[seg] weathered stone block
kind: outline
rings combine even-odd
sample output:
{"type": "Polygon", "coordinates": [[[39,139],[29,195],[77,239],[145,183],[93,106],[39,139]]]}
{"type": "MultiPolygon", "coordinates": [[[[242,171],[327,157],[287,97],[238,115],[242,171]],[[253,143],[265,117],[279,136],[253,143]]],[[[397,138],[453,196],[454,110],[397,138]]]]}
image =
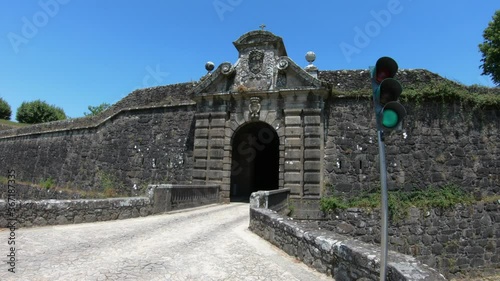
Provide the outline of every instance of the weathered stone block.
{"type": "Polygon", "coordinates": [[[321,146],[321,139],[317,138],[306,137],[304,142],[304,146],[307,148],[318,148],[318,150],[321,146]]]}
{"type": "Polygon", "coordinates": [[[290,126],[294,125],[297,126],[301,126],[302,123],[301,118],[300,116],[286,116],[285,118],[285,122],[286,126],[290,126]]]}
{"type": "Polygon", "coordinates": [[[306,149],[304,153],[304,158],[306,159],[317,160],[321,159],[321,152],[320,150],[312,149],[306,149]]]}
{"type": "Polygon", "coordinates": [[[225,134],[225,130],[224,129],[214,128],[215,129],[210,129],[209,133],[209,137],[212,138],[224,138],[225,134]]]}
{"type": "Polygon", "coordinates": [[[223,162],[220,160],[208,160],[208,165],[207,165],[210,170],[222,170],[223,168],[223,162]]]}
{"type": "Polygon", "coordinates": [[[226,121],[225,119],[212,119],[210,125],[211,128],[221,127],[225,127],[226,121]]]}
{"type": "Polygon", "coordinates": [[[209,144],[211,148],[220,148],[224,147],[224,139],[216,139],[214,138],[209,140],[209,144]]]}
{"type": "Polygon", "coordinates": [[[302,175],[301,173],[291,172],[287,172],[286,174],[285,172],[284,179],[285,183],[300,183],[302,180],[302,175]]]}
{"type": "Polygon", "coordinates": [[[305,161],[304,164],[304,170],[307,171],[318,171],[318,173],[321,169],[321,162],[319,161],[305,161]]]}
{"type": "Polygon", "coordinates": [[[207,119],[197,119],[195,125],[196,123],[196,128],[199,129],[204,128],[208,128],[209,124],[209,120],[207,119]]]}
{"type": "Polygon", "coordinates": [[[293,184],[285,183],[284,186],[285,188],[289,188],[290,190],[290,194],[294,195],[298,195],[302,193],[302,186],[299,184],[293,184]]]}
{"type": "Polygon", "coordinates": [[[301,127],[286,127],[285,130],[285,136],[290,137],[299,137],[301,136],[303,131],[301,127]]]}
{"type": "Polygon", "coordinates": [[[308,172],[304,173],[304,182],[307,183],[319,183],[321,178],[321,174],[316,172],[308,172]]]}
{"type": "Polygon", "coordinates": [[[196,129],[195,132],[195,137],[198,138],[207,138],[208,136],[208,129],[196,129]]]}
{"type": "Polygon", "coordinates": [[[303,152],[300,150],[296,150],[286,149],[284,153],[284,157],[286,161],[291,160],[299,160],[302,158],[303,152]]]}
{"type": "Polygon", "coordinates": [[[303,146],[303,140],[299,138],[289,137],[288,136],[285,140],[285,149],[291,148],[295,148],[297,147],[299,148],[303,146]]]}
{"type": "Polygon", "coordinates": [[[223,159],[224,157],[224,150],[220,148],[216,149],[210,149],[209,156],[212,160],[214,158],[217,159],[223,159]]]}
{"type": "Polygon", "coordinates": [[[285,170],[287,173],[293,171],[300,171],[302,168],[302,163],[299,161],[285,161],[284,168],[285,166],[285,170]]]}
{"type": "Polygon", "coordinates": [[[304,116],[304,123],[307,125],[319,125],[321,122],[321,117],[319,116],[304,116]]]}
{"type": "Polygon", "coordinates": [[[207,158],[208,152],[208,150],[206,149],[195,149],[193,155],[196,158],[207,158]]]}
{"type": "Polygon", "coordinates": [[[221,171],[209,170],[207,173],[209,180],[222,180],[223,176],[223,172],[221,171]]]}
{"type": "Polygon", "coordinates": [[[206,171],[204,170],[200,170],[194,169],[192,173],[193,180],[194,179],[200,179],[205,180],[206,178],[206,171]]]}

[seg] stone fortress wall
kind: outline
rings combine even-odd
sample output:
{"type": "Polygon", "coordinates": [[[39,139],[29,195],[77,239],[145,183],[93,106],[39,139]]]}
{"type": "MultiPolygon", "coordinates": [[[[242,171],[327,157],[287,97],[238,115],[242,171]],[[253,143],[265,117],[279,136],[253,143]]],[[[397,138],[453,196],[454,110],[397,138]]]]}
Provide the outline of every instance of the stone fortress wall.
{"type": "Polygon", "coordinates": [[[57,186],[87,190],[102,190],[102,182],[104,178],[111,180],[115,186],[126,194],[131,194],[135,187],[144,189],[147,184],[163,182],[175,183],[182,182],[189,182],[191,177],[194,117],[193,104],[182,95],[192,84],[180,84],[135,91],[99,116],[91,118],[81,118],[30,126],[19,129],[0,132],[0,166],[16,172],[16,180],[37,183],[51,178],[57,186]]]}
{"type": "MultiPolygon", "coordinates": [[[[0,166],[16,171],[18,180],[38,183],[49,178],[53,179],[57,185],[92,190],[100,187],[103,176],[111,177],[126,190],[158,182],[189,183],[192,179],[195,114],[195,106],[187,94],[192,84],[179,84],[136,91],[100,116],[30,126],[14,130],[0,131],[0,166]]],[[[453,183],[484,195],[497,194],[500,188],[500,133],[500,112],[496,109],[474,110],[470,107],[454,102],[421,101],[404,103],[409,113],[404,125],[405,133],[394,133],[386,137],[389,183],[390,188],[410,189],[432,185],[437,186],[453,183]]],[[[338,93],[362,89],[368,85],[369,78],[366,71],[321,71],[319,78],[331,83],[336,80],[339,86],[332,86],[331,94],[325,98],[324,121],[325,138],[323,171],[325,188],[330,185],[338,192],[349,193],[370,190],[378,179],[378,153],[371,101],[364,97],[343,96],[338,93]],[[342,86],[353,80],[363,87],[342,86]]],[[[428,72],[416,70],[401,72],[398,77],[404,85],[412,85],[412,79],[417,79],[416,83],[434,83],[440,78],[428,72]]]]}

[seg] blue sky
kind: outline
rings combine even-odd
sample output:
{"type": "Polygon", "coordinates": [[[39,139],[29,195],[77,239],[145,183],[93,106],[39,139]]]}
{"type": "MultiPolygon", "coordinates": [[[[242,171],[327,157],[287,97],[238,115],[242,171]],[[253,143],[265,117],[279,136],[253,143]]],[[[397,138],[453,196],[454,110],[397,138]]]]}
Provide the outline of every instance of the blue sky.
{"type": "Polygon", "coordinates": [[[225,61],[236,62],[237,54],[232,42],[248,31],[259,29],[259,25],[265,24],[267,30],[283,38],[289,56],[300,65],[306,66],[305,53],[311,50],[317,54],[316,66],[321,70],[366,69],[381,56],[390,56],[397,60],[400,68],[423,68],[467,85],[476,84],[494,86],[489,78],[481,75],[479,45],[483,40],[482,33],[496,10],[500,8],[497,1],[444,0],[320,1],[208,0],[169,1],[165,0],[48,0],[30,1],[0,0],[0,96],[9,103],[14,112],[23,101],[39,99],[63,108],[69,117],[81,117],[89,105],[116,102],[135,89],[197,80],[206,73],[204,66],[209,59],[217,65],[225,61]]]}

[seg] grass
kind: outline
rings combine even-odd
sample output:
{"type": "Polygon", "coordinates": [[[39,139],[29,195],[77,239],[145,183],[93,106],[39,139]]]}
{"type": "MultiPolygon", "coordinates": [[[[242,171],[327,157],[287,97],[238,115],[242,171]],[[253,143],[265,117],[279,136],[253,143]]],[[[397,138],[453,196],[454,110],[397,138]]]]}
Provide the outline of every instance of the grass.
{"type": "Polygon", "coordinates": [[[3,125],[8,126],[14,128],[18,128],[28,126],[31,124],[19,123],[13,121],[2,119],[0,119],[0,125],[3,125]]]}
{"type": "Polygon", "coordinates": [[[39,185],[40,187],[45,189],[49,189],[55,186],[54,181],[51,177],[50,177],[45,180],[41,181],[39,185]]]}
{"type": "MultiPolygon", "coordinates": [[[[451,208],[459,203],[469,205],[475,202],[473,196],[465,192],[456,185],[447,185],[442,187],[429,187],[425,189],[408,192],[398,191],[392,191],[388,192],[388,206],[392,219],[396,221],[405,219],[411,207],[416,207],[420,209],[426,210],[434,208],[440,208],[444,209],[451,208]]],[[[337,196],[323,197],[320,201],[320,207],[322,211],[327,212],[337,210],[344,210],[348,208],[360,208],[371,209],[380,208],[381,200],[381,193],[379,191],[375,193],[366,193],[350,198],[344,198],[337,196]]]]}

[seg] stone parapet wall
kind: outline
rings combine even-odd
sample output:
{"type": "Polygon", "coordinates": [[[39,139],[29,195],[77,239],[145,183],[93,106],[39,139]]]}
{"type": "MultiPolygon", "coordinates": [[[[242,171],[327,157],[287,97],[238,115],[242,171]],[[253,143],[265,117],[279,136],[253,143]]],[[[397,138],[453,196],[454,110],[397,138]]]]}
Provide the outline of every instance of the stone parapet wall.
{"type": "Polygon", "coordinates": [[[4,130],[5,124],[0,130],[0,139],[4,138],[24,136],[28,136],[32,134],[36,134],[94,128],[102,125],[106,122],[111,121],[117,116],[131,110],[154,108],[160,107],[177,106],[192,104],[193,102],[187,93],[193,88],[193,83],[182,83],[163,86],[140,89],[134,91],[108,109],[97,115],[52,122],[37,124],[14,129],[4,130]]]}
{"type": "Polygon", "coordinates": [[[160,184],[158,185],[149,185],[148,188],[150,197],[153,201],[154,209],[154,213],[159,213],[174,210],[195,207],[202,205],[218,203],[219,201],[219,195],[220,185],[182,185],[160,184]]]}
{"type": "Polygon", "coordinates": [[[67,224],[125,219],[143,216],[151,215],[153,210],[149,197],[132,197],[130,198],[96,199],[62,200],[23,200],[17,201],[14,209],[9,214],[8,207],[8,202],[4,200],[0,200],[0,228],[8,227],[9,223],[7,219],[12,218],[14,219],[16,227],[25,227],[67,224]]]}
{"type": "MultiPolygon", "coordinates": [[[[338,281],[365,280],[379,280],[380,268],[380,250],[376,247],[329,231],[303,227],[298,223],[280,215],[273,211],[265,209],[250,208],[250,229],[257,234],[283,250],[290,255],[295,257],[319,271],[331,275],[338,281]]],[[[446,280],[441,274],[410,256],[397,253],[390,251],[388,259],[387,281],[400,280],[426,280],[433,281],[446,280]]]]}
{"type": "MultiPolygon", "coordinates": [[[[428,211],[421,211],[415,208],[411,209],[407,218],[401,221],[390,223],[388,231],[389,239],[389,249],[414,256],[420,261],[450,276],[454,275],[459,276],[481,271],[500,267],[500,202],[482,203],[471,206],[458,206],[451,210],[444,210],[436,209],[428,211]]],[[[379,210],[366,211],[361,209],[353,208],[344,211],[335,212],[329,215],[329,220],[319,221],[309,226],[329,230],[335,233],[352,237],[365,242],[375,244],[380,244],[380,214],[379,210]]]]}
{"type": "Polygon", "coordinates": [[[263,208],[275,211],[279,213],[286,213],[290,212],[289,200],[290,194],[290,189],[278,189],[280,190],[265,191],[261,191],[253,192],[250,197],[250,206],[254,208],[263,208]]]}
{"type": "Polygon", "coordinates": [[[10,227],[14,221],[16,227],[25,227],[51,225],[67,224],[124,219],[163,213],[168,211],[219,203],[219,186],[213,185],[180,185],[165,184],[149,186],[148,197],[138,197],[95,199],[57,200],[19,200],[16,193],[10,193],[5,200],[0,200],[0,228],[10,227]]]}

